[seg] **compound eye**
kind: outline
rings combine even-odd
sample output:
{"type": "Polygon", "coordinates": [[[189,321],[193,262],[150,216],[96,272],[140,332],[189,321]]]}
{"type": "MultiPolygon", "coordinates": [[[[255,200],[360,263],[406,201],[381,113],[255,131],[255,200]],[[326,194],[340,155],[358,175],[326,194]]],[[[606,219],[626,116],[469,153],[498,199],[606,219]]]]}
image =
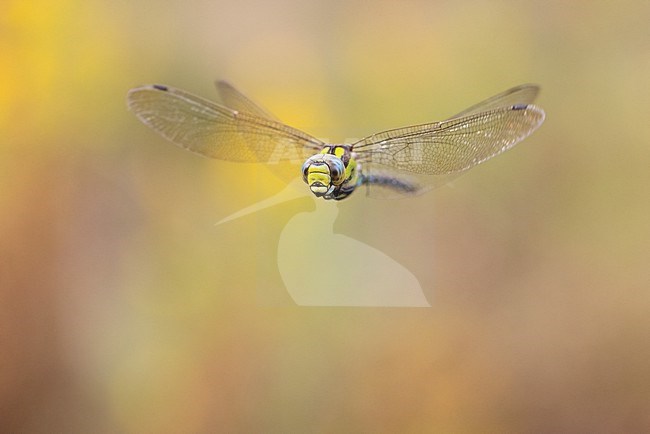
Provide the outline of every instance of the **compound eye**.
{"type": "Polygon", "coordinates": [[[331,180],[334,185],[340,185],[344,180],[345,172],[345,168],[343,162],[339,158],[335,159],[331,159],[328,163],[330,170],[330,174],[331,180]]]}
{"type": "Polygon", "coordinates": [[[302,166],[302,174],[303,180],[306,184],[308,181],[307,179],[309,167],[311,166],[311,163],[308,159],[302,166]]]}

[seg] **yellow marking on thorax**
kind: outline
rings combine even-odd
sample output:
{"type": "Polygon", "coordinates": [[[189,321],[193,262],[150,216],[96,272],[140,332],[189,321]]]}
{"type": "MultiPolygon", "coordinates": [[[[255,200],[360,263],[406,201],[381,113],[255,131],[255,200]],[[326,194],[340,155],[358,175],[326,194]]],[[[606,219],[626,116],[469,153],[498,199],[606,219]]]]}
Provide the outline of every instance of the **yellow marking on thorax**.
{"type": "Polygon", "coordinates": [[[351,181],[356,182],[357,174],[357,164],[355,159],[354,158],[350,158],[347,165],[345,173],[345,179],[351,181]]]}

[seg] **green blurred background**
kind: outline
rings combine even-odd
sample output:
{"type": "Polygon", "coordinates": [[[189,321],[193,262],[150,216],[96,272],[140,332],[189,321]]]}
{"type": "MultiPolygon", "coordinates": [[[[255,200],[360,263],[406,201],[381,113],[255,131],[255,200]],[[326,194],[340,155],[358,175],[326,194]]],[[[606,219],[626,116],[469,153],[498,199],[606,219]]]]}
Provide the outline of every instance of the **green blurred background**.
{"type": "MultiPolygon", "coordinates": [[[[650,29],[649,1],[295,1],[4,1],[0,7],[0,420],[5,432],[197,433],[204,432],[638,432],[650,430],[650,29]],[[216,227],[214,222],[283,188],[267,168],[206,160],[176,148],[143,126],[126,110],[125,91],[142,83],[166,83],[213,99],[215,78],[227,78],[290,125],[336,142],[394,127],[442,119],[506,88],[529,81],[543,85],[539,103],[547,112],[546,124],[523,144],[439,190],[405,201],[373,201],[359,194],[340,204],[334,231],[362,241],[395,259],[417,276],[433,308],[300,308],[283,291],[274,256],[281,230],[294,214],[314,211],[312,199],[292,201],[216,227]]],[[[320,278],[345,286],[325,261],[320,278]]]]}

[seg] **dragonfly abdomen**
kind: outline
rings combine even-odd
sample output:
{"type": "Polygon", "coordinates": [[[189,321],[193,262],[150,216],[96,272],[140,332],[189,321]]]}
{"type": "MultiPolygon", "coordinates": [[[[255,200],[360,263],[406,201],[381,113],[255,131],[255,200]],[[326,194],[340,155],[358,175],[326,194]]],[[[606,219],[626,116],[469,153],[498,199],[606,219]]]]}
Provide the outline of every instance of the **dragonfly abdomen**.
{"type": "Polygon", "coordinates": [[[359,185],[365,184],[385,187],[407,194],[416,192],[419,190],[419,186],[407,181],[403,179],[399,179],[395,177],[369,174],[361,174],[359,185]]]}

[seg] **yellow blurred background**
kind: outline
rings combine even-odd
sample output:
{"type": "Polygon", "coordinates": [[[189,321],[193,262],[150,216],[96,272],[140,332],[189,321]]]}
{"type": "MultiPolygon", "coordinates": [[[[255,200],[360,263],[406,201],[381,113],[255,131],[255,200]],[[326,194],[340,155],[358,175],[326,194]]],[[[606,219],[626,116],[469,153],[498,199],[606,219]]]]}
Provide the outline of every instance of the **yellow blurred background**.
{"type": "MultiPolygon", "coordinates": [[[[0,422],[3,432],[129,433],[270,432],[648,432],[650,428],[650,4],[646,1],[297,1],[5,1],[0,6],[0,422]],[[432,307],[427,309],[297,307],[284,290],[274,257],[282,227],[297,213],[314,212],[312,199],[295,200],[216,227],[215,222],[282,189],[282,179],[270,176],[269,168],[203,159],[174,147],[139,123],[125,108],[126,90],[144,83],[164,83],[213,99],[215,78],[227,78],[283,120],[315,136],[338,142],[394,127],[439,120],[514,85],[531,81],[543,87],[538,103],[548,112],[545,124],[521,145],[443,188],[408,201],[377,201],[358,194],[339,204],[334,230],[385,252],[416,275],[432,307]]],[[[322,274],[312,277],[345,286],[324,260],[322,274]]],[[[363,264],[363,257],[349,257],[350,264],[363,264]]]]}

